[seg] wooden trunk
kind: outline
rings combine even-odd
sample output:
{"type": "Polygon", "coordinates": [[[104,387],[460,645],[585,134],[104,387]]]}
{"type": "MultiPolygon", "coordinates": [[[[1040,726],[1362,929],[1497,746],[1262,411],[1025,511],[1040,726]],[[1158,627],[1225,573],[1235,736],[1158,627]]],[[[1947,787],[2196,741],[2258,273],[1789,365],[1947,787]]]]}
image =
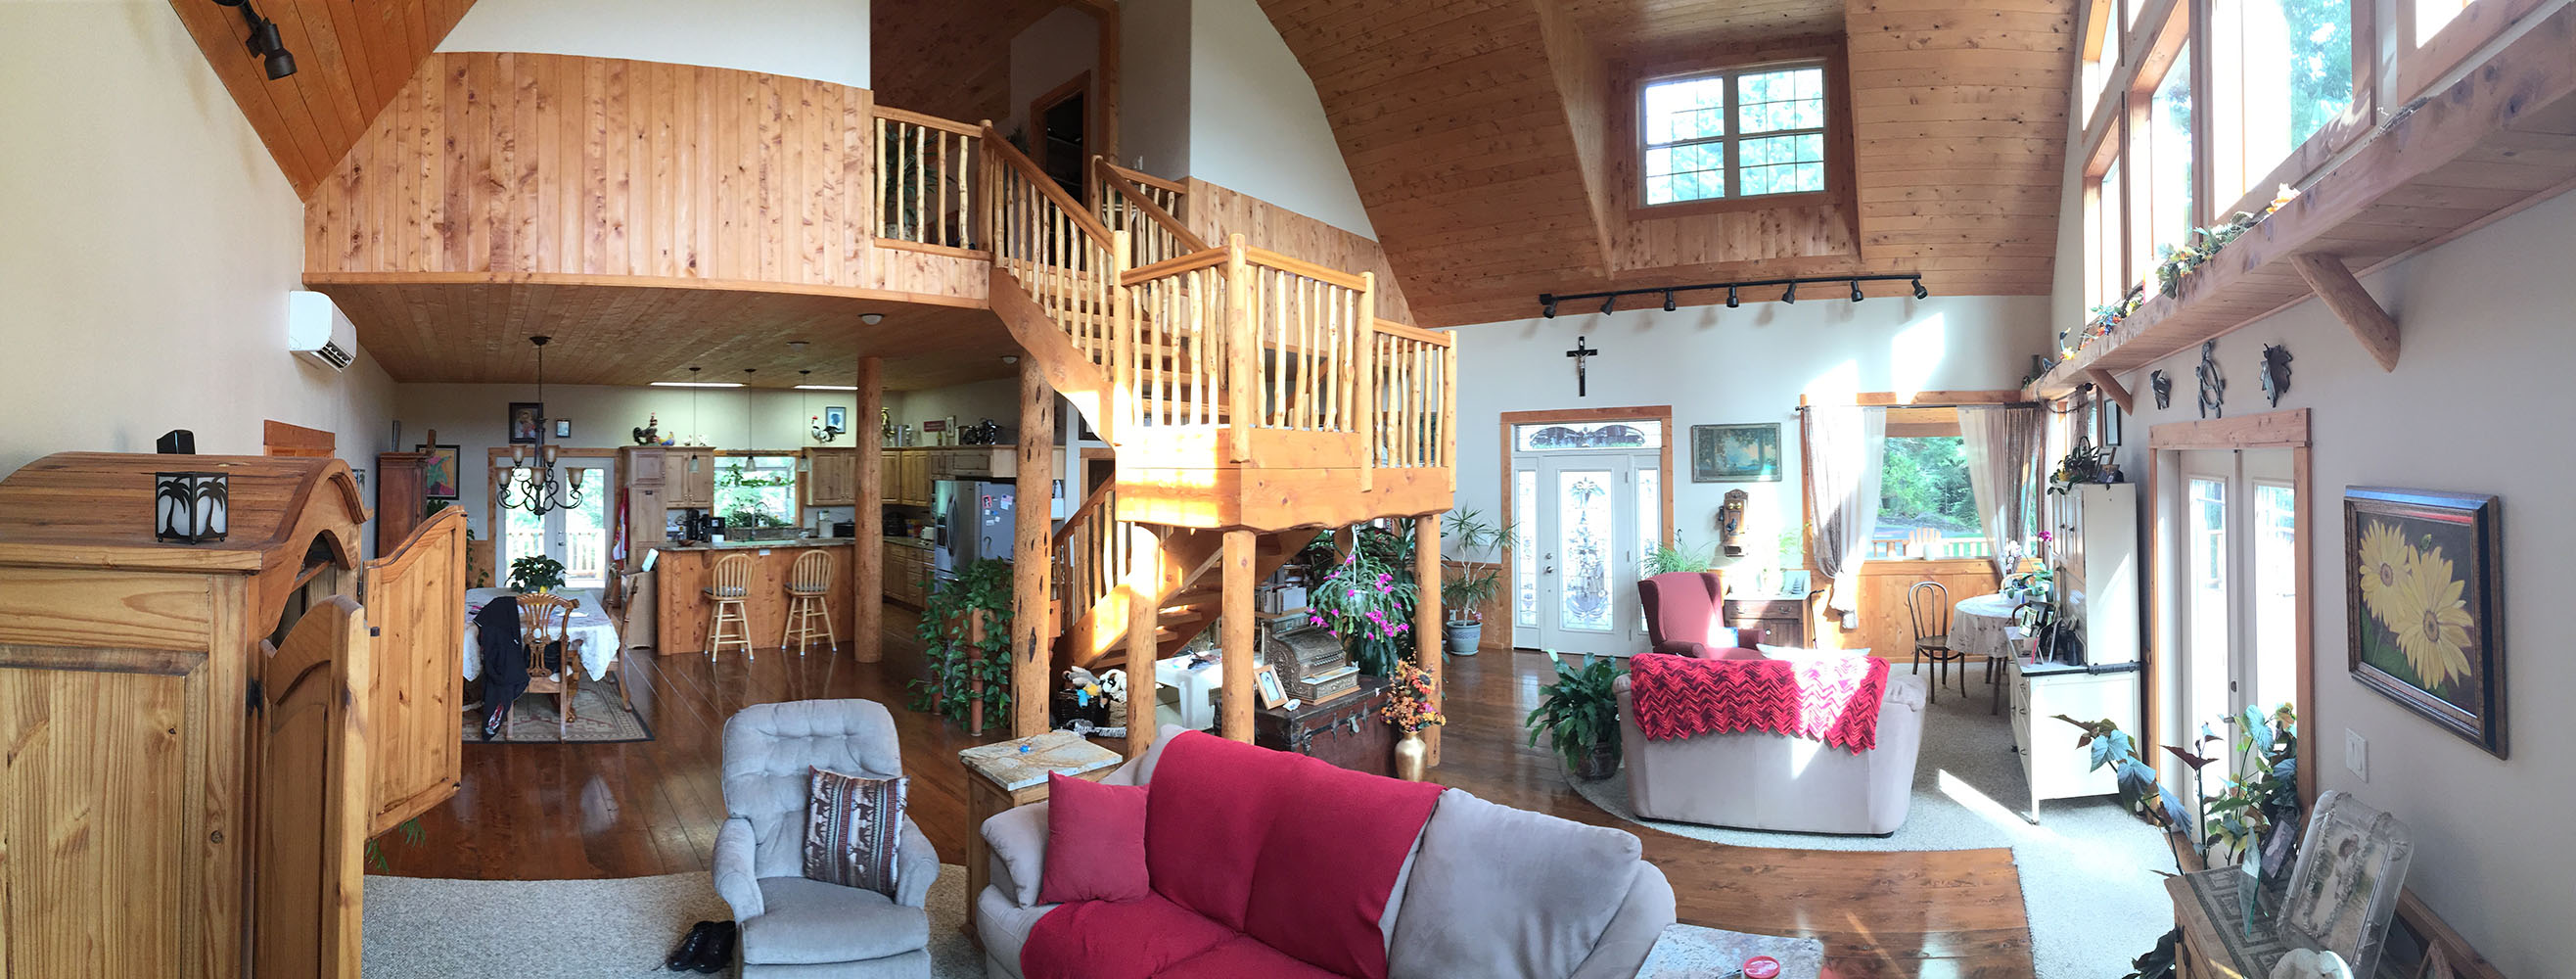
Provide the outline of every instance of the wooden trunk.
{"type": "MultiPolygon", "coordinates": [[[[356,600],[364,504],[349,468],[332,459],[68,454],[38,460],[0,483],[0,745],[0,961],[0,976],[333,979],[357,975],[364,844],[376,803],[370,771],[428,772],[435,764],[377,754],[421,750],[412,734],[369,726],[377,702],[427,703],[454,686],[454,653],[430,691],[377,686],[371,676],[378,645],[356,600]],[[230,486],[228,538],[198,546],[153,542],[156,469],[225,472],[230,486]]],[[[462,626],[462,590],[435,596],[421,589],[461,573],[462,558],[447,541],[443,576],[412,568],[380,578],[370,596],[386,607],[462,626]]],[[[452,710],[438,724],[451,753],[457,738],[452,710]]],[[[431,630],[395,628],[405,641],[428,643],[431,630]]]]}
{"type": "Polygon", "coordinates": [[[1254,743],[1259,746],[1311,756],[1348,769],[1392,777],[1395,773],[1393,746],[1398,736],[1378,713],[1389,701],[1385,678],[1363,676],[1359,692],[1319,704],[1303,705],[1293,710],[1278,708],[1256,710],[1254,717],[1254,743]]]}

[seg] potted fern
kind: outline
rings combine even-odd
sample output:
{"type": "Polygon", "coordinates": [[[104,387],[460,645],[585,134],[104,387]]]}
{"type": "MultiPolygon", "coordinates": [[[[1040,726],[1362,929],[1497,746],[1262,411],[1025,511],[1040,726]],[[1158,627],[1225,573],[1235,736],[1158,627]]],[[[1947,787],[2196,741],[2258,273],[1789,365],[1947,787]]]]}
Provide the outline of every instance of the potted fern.
{"type": "Polygon", "coordinates": [[[1452,655],[1474,655],[1480,646],[1483,605],[1498,595],[1501,585],[1499,550],[1516,536],[1516,528],[1508,521],[1495,523],[1484,520],[1481,511],[1470,509],[1449,512],[1444,518],[1444,534],[1453,544],[1454,558],[1443,558],[1443,567],[1456,569],[1454,574],[1446,575],[1440,589],[1444,614],[1443,632],[1446,651],[1452,655]]]}
{"type": "Polygon", "coordinates": [[[1532,747],[1544,733],[1574,776],[1587,782],[1607,778],[1617,770],[1621,746],[1621,733],[1613,684],[1621,671],[1614,657],[1586,655],[1582,668],[1571,667],[1555,651],[1548,651],[1558,682],[1540,687],[1541,702],[1525,719],[1532,747]]]}

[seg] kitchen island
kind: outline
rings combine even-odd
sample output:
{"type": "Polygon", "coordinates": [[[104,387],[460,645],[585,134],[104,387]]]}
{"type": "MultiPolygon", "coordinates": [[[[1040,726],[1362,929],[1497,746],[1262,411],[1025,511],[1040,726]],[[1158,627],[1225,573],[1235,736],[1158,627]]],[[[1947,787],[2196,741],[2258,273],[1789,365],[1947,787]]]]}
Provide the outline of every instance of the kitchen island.
{"type": "Polygon", "coordinates": [[[661,548],[656,570],[658,650],[662,655],[706,652],[713,599],[706,595],[716,561],[741,553],[752,557],[744,604],[754,648],[767,650],[778,645],[784,629],[788,597],[785,589],[793,563],[807,551],[821,549],[831,554],[834,583],[824,602],[837,639],[845,647],[853,641],[854,611],[851,601],[853,538],[805,538],[797,539],[666,545],[661,548]]]}

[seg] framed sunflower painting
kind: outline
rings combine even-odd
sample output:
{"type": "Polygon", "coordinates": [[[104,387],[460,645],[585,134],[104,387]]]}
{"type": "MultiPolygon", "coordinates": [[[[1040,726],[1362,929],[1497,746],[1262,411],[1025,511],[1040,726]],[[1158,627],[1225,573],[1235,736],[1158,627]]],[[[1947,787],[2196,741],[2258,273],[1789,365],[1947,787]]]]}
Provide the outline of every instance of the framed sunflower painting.
{"type": "Polygon", "coordinates": [[[2497,497],[2371,487],[2347,487],[2344,500],[2349,668],[2355,679],[2497,755],[2505,757],[2503,628],[2497,497]]]}

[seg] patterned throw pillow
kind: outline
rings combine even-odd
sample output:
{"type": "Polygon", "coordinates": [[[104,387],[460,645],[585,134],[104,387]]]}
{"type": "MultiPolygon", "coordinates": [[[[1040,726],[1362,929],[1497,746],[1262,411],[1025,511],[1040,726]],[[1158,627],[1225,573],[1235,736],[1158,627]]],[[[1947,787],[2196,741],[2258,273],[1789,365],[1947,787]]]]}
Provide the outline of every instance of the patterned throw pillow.
{"type": "Polygon", "coordinates": [[[877,891],[892,897],[897,889],[897,851],[905,809],[908,778],[875,779],[843,774],[811,767],[807,828],[802,849],[802,875],[808,879],[877,891]]]}

